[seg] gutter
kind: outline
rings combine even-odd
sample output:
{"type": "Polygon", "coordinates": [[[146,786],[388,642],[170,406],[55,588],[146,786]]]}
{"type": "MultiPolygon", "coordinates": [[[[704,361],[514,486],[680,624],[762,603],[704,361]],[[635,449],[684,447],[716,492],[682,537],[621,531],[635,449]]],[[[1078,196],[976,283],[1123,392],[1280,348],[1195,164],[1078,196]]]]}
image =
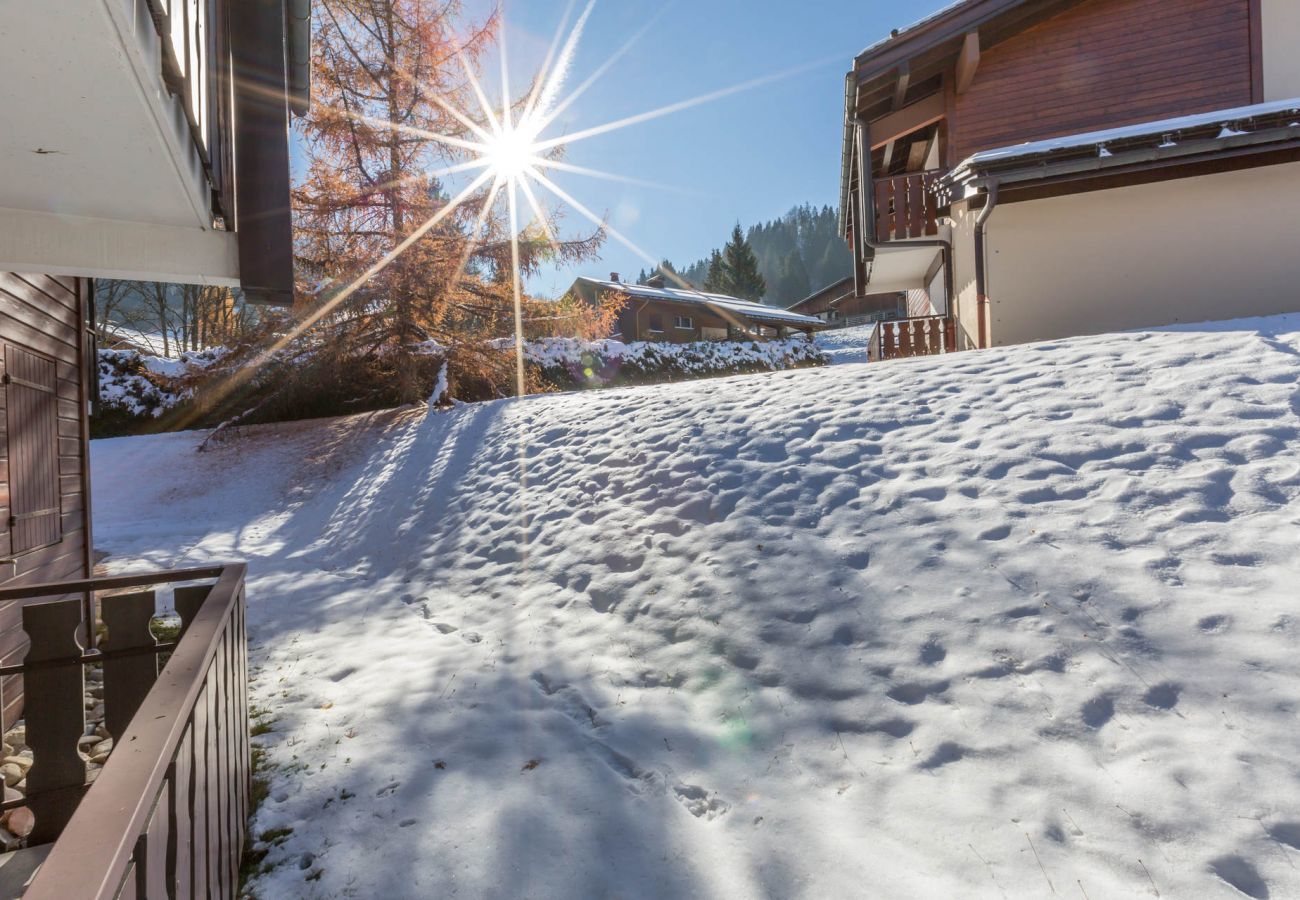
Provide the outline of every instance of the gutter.
{"type": "Polygon", "coordinates": [[[993,179],[987,186],[987,202],[976,219],[974,232],[975,275],[977,300],[978,334],[978,346],[981,350],[989,346],[988,324],[989,300],[987,290],[986,248],[986,232],[987,224],[998,202],[999,182],[993,179]]]}
{"type": "Polygon", "coordinates": [[[841,190],[839,214],[839,229],[841,237],[847,237],[852,159],[855,132],[856,80],[855,70],[845,74],[845,96],[844,135],[842,153],[842,165],[841,190]]]}
{"type": "Polygon", "coordinates": [[[287,82],[290,108],[294,115],[301,117],[309,113],[311,96],[311,0],[287,0],[286,7],[287,82]]]}
{"type": "Polygon", "coordinates": [[[858,161],[859,203],[861,241],[864,248],[870,251],[870,256],[864,255],[868,263],[874,261],[875,253],[885,248],[912,247],[930,247],[939,249],[942,256],[948,309],[946,314],[951,317],[954,303],[953,288],[952,249],[948,241],[941,239],[878,243],[875,233],[877,219],[875,207],[875,191],[868,189],[872,182],[870,175],[870,154],[866,152],[865,138],[867,126],[866,120],[858,117],[855,134],[858,161]]]}

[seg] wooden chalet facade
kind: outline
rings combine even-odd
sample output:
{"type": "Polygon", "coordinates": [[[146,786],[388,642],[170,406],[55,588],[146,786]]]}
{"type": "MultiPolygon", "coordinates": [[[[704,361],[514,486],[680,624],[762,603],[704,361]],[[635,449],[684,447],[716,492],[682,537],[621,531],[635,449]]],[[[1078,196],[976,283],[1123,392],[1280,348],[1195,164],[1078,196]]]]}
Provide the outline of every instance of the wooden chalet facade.
{"type": "Polygon", "coordinates": [[[773,340],[800,334],[809,336],[826,326],[819,318],[733,297],[667,286],[660,275],[644,285],[623,283],[614,274],[609,281],[579,278],[569,292],[593,304],[600,298],[611,294],[628,298],[620,313],[612,337],[626,343],[641,341],[668,343],[737,340],[773,340]]]}
{"type": "Polygon", "coordinates": [[[22,716],[29,765],[19,799],[5,795],[0,841],[10,853],[0,855],[0,889],[8,898],[235,896],[248,801],[249,759],[243,626],[243,566],[113,577],[94,576],[87,416],[94,370],[93,279],[100,277],[239,286],[251,302],[289,303],[294,289],[289,211],[289,116],[307,108],[310,0],[138,0],[46,0],[35,13],[27,3],[0,6],[0,117],[6,132],[0,143],[0,432],[0,706],[6,731],[22,716]],[[157,642],[148,623],[164,603],[179,611],[183,629],[175,642],[157,642]],[[87,764],[85,739],[101,740],[97,727],[132,752],[87,764]],[[105,719],[87,722],[87,677],[99,682],[105,719]],[[153,588],[173,585],[165,601],[153,588]]]}
{"type": "Polygon", "coordinates": [[[860,296],[888,291],[925,292],[933,315],[910,319],[882,338],[904,355],[991,346],[1089,333],[1284,312],[1300,308],[1300,261],[1288,247],[1300,228],[1300,30],[1300,5],[1291,0],[963,0],[863,51],[846,80],[841,225],[855,256],[855,293],[860,296]]]}

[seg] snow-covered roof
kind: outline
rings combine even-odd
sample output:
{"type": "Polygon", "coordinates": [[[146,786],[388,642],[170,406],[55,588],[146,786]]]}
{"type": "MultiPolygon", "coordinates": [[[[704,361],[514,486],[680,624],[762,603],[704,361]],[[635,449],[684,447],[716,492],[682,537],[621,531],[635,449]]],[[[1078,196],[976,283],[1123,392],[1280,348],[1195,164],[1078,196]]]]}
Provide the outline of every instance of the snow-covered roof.
{"type": "Polygon", "coordinates": [[[869,54],[892,42],[908,37],[910,33],[938,19],[960,7],[965,6],[975,1],[973,0],[956,0],[956,2],[949,3],[930,14],[902,28],[892,31],[889,36],[877,41],[863,50],[858,56],[860,58],[869,54]]]}
{"type": "Polygon", "coordinates": [[[578,282],[594,286],[602,290],[613,291],[644,299],[652,299],[705,306],[710,308],[727,311],[748,319],[799,326],[823,327],[825,323],[819,319],[764,304],[724,295],[672,288],[661,288],[579,277],[578,282]]]}
{"type": "Polygon", "coordinates": [[[1159,120],[1132,125],[1065,136],[982,151],[971,156],[957,166],[951,177],[958,178],[962,172],[991,164],[1104,145],[1139,138],[1170,135],[1222,125],[1221,137],[1230,137],[1239,134],[1230,126],[1248,120],[1281,114],[1300,114],[1300,98],[1284,100],[1159,120]]]}

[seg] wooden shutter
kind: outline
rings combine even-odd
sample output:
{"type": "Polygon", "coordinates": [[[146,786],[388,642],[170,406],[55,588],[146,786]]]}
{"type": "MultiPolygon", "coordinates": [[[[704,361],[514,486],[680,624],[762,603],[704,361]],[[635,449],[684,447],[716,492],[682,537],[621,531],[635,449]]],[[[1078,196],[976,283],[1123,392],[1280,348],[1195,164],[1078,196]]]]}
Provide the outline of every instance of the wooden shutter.
{"type": "Polygon", "coordinates": [[[11,345],[4,347],[6,404],[11,510],[9,524],[12,537],[12,554],[16,555],[58,543],[62,537],[59,477],[56,366],[54,361],[11,345]]]}

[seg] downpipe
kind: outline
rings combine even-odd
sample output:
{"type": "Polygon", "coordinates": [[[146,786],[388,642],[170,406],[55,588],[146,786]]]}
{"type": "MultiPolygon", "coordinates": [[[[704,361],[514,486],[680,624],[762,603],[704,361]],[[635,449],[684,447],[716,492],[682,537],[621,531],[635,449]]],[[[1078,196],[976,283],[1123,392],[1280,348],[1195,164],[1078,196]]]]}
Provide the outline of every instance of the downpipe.
{"type": "Polygon", "coordinates": [[[974,231],[975,277],[976,283],[978,328],[978,346],[983,349],[989,347],[988,322],[990,306],[987,288],[986,249],[986,230],[987,224],[998,202],[999,185],[996,180],[989,183],[987,190],[987,200],[976,219],[974,231]]]}

